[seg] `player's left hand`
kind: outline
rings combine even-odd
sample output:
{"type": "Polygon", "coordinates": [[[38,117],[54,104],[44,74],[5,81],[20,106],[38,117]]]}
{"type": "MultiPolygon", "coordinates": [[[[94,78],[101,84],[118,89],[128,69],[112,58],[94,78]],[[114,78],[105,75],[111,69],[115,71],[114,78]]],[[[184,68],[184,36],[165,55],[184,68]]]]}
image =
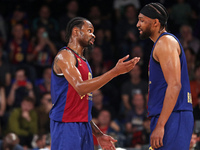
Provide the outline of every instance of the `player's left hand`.
{"type": "Polygon", "coordinates": [[[115,145],[114,147],[114,142],[117,142],[117,140],[116,140],[110,136],[109,136],[105,134],[104,134],[101,136],[97,137],[97,140],[102,149],[103,150],[116,150],[115,145]]]}
{"type": "Polygon", "coordinates": [[[151,146],[153,149],[158,148],[163,146],[163,142],[164,132],[164,127],[158,126],[156,126],[152,133],[150,137],[150,142],[151,146]]]}

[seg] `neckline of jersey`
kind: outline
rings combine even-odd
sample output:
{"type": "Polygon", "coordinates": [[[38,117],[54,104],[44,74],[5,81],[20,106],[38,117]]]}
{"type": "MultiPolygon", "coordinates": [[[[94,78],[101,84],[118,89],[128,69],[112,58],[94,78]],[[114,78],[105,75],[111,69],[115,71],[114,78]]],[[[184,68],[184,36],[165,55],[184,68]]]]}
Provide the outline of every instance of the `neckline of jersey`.
{"type": "Polygon", "coordinates": [[[77,55],[83,60],[86,61],[86,58],[85,58],[81,56],[76,52],[74,50],[67,46],[68,50],[69,49],[77,55]]]}

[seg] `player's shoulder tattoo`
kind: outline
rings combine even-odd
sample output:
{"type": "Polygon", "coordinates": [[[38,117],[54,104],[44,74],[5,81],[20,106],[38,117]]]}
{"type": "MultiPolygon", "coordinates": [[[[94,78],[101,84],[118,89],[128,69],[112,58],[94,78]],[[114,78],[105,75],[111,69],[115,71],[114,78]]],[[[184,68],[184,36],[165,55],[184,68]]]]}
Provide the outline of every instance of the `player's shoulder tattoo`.
{"type": "Polygon", "coordinates": [[[58,62],[59,58],[57,55],[54,60],[54,64],[56,64],[58,62]]]}
{"type": "Polygon", "coordinates": [[[53,69],[54,68],[56,73],[60,72],[59,71],[59,67],[58,64],[57,64],[60,59],[57,55],[54,60],[54,64],[53,67],[54,65],[53,69]]]}

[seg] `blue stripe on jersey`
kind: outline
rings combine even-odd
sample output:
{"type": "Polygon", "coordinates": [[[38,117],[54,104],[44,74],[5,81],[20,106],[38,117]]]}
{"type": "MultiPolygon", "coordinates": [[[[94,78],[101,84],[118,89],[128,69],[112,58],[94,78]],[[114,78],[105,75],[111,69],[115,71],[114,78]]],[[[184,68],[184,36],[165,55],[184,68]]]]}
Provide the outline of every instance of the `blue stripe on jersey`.
{"type": "Polygon", "coordinates": [[[53,106],[54,107],[55,104],[56,106],[56,110],[54,109],[52,108],[50,112],[50,118],[52,118],[56,121],[62,121],[63,114],[65,106],[66,100],[64,101],[60,101],[67,98],[66,97],[68,89],[68,82],[65,78],[64,76],[60,76],[56,75],[57,74],[53,71],[52,70],[51,77],[52,75],[51,80],[51,94],[53,106]],[[54,110],[57,112],[55,113],[53,113],[54,110]],[[62,90],[65,89],[67,90],[62,90]],[[57,101],[60,100],[59,102],[57,101]],[[59,113],[58,111],[59,109],[59,113]],[[64,83],[66,84],[63,84],[64,83]]]}

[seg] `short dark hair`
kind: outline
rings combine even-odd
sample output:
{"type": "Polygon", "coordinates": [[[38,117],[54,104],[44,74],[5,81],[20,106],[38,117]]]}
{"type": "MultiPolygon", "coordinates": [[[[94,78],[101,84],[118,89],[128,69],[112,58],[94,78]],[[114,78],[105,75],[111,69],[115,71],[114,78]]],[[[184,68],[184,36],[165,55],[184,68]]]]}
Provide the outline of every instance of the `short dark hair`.
{"type": "Polygon", "coordinates": [[[26,101],[32,103],[34,106],[35,104],[35,99],[32,98],[28,96],[24,97],[22,101],[26,101]]]}
{"type": "Polygon", "coordinates": [[[69,43],[69,39],[70,39],[72,33],[72,29],[75,27],[82,28],[82,24],[83,25],[85,20],[88,20],[86,18],[80,17],[76,17],[72,19],[68,22],[66,29],[66,33],[65,37],[67,45],[69,43]]]}
{"type": "Polygon", "coordinates": [[[51,92],[45,92],[41,95],[41,99],[45,98],[43,97],[50,94],[51,96],[51,92]]]}

